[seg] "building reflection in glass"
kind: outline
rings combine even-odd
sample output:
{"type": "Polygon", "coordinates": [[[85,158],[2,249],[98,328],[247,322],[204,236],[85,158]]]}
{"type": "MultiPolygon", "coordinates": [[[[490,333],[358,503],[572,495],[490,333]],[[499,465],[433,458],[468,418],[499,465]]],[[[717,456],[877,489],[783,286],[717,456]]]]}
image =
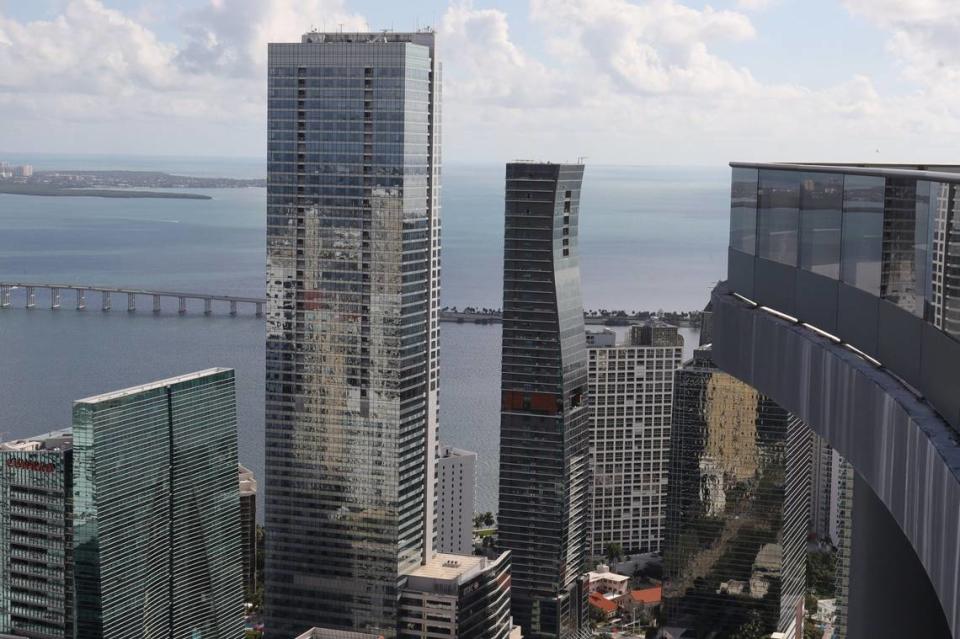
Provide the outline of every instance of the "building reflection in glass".
{"type": "Polygon", "coordinates": [[[809,431],[802,423],[753,388],[718,370],[713,364],[709,347],[702,347],[676,375],[668,495],[667,524],[664,550],[666,581],[664,585],[665,625],[691,628],[704,638],[712,631],[729,632],[758,616],[767,632],[782,631],[793,637],[802,616],[809,480],[809,431]]]}

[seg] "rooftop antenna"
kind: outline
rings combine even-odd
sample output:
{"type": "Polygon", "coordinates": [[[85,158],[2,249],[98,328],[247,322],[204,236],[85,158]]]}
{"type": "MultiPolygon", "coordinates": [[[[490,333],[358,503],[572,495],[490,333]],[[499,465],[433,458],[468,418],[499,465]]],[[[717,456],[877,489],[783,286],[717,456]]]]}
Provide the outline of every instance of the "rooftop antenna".
{"type": "Polygon", "coordinates": [[[578,158],[577,163],[583,165],[588,158],[588,156],[578,156],[578,158]]]}

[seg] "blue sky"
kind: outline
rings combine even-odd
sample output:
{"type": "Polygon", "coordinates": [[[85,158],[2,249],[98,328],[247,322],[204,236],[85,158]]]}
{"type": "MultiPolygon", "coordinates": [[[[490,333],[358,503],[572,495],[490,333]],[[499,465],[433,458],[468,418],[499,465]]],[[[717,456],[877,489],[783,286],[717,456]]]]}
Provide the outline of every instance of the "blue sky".
{"type": "Polygon", "coordinates": [[[261,155],[264,147],[264,47],[266,40],[293,40],[311,26],[402,30],[429,24],[437,28],[445,71],[445,154],[449,161],[497,161],[514,156],[589,156],[593,162],[641,164],[709,164],[738,159],[953,161],[952,137],[960,127],[960,43],[960,3],[949,0],[453,0],[0,0],[0,103],[7,125],[0,128],[0,149],[7,151],[261,155]]]}

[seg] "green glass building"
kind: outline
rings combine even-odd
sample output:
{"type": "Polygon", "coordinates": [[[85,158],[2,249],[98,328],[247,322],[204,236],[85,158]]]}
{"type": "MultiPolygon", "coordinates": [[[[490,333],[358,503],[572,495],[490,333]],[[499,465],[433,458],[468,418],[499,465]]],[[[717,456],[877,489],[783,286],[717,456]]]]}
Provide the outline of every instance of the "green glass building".
{"type": "Polygon", "coordinates": [[[234,371],[216,368],[79,400],[74,405],[74,534],[77,636],[87,639],[155,638],[176,639],[235,639],[243,636],[243,594],[234,371]]]}

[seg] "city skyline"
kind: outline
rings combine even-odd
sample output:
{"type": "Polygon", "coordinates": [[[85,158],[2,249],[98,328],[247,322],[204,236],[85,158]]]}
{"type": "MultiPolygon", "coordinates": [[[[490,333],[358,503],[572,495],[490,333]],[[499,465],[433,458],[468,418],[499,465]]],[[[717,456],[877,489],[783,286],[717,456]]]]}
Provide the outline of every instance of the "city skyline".
{"type": "Polygon", "coordinates": [[[494,163],[524,156],[528,149],[543,149],[543,157],[572,160],[581,154],[600,164],[720,164],[732,159],[950,161],[950,146],[937,132],[957,129],[960,118],[948,105],[955,101],[952,83],[941,81],[958,73],[956,42],[940,34],[959,19],[957,7],[946,0],[865,1],[703,0],[564,2],[560,0],[446,2],[422,0],[400,6],[380,0],[251,1],[187,0],[171,4],[145,0],[43,0],[0,3],[0,62],[7,71],[2,102],[9,125],[0,134],[0,150],[9,151],[190,154],[199,143],[209,155],[263,156],[265,91],[261,83],[267,41],[293,40],[312,25],[320,30],[410,30],[430,24],[443,42],[462,43],[446,50],[447,154],[451,162],[478,159],[494,163]],[[471,131],[479,122],[492,134],[478,138],[471,131]],[[558,128],[570,132],[561,143],[553,134],[558,128]],[[788,134],[793,128],[806,131],[803,137],[788,134]]]}

